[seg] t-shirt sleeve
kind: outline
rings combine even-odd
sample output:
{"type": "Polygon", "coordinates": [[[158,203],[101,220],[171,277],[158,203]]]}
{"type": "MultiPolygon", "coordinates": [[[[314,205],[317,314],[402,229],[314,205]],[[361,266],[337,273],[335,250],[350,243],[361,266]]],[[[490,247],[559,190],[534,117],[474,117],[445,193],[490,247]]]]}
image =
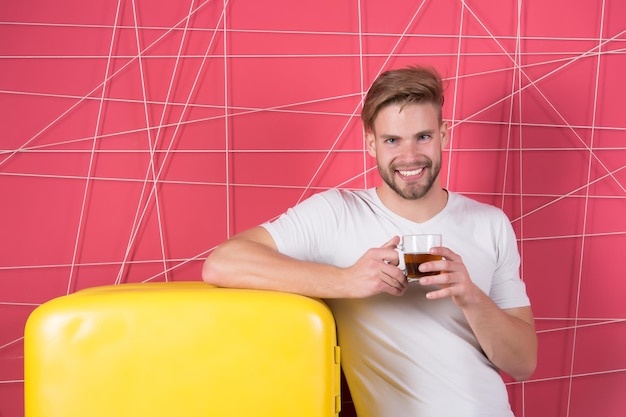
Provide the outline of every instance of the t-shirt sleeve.
{"type": "Polygon", "coordinates": [[[333,235],[338,229],[339,215],[336,208],[331,201],[337,197],[335,190],[331,190],[313,196],[289,209],[275,220],[261,225],[270,233],[276,244],[279,252],[294,258],[306,261],[324,262],[327,256],[326,254],[329,249],[328,241],[333,242],[333,235]]]}
{"type": "Polygon", "coordinates": [[[508,218],[502,213],[500,221],[497,243],[498,259],[498,263],[490,291],[489,297],[502,309],[530,306],[530,300],[527,295],[525,283],[520,276],[520,257],[517,245],[515,233],[508,218]]]}

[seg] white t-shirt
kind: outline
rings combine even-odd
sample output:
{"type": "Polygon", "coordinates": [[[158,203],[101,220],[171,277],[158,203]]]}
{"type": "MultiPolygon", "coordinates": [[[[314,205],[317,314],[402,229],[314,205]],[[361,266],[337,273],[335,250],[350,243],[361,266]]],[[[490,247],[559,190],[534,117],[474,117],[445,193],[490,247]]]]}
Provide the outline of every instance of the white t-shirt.
{"type": "MultiPolygon", "coordinates": [[[[482,351],[462,312],[451,299],[429,300],[424,296],[429,289],[413,283],[402,297],[384,294],[364,299],[327,299],[337,324],[342,364],[358,414],[362,417],[424,416],[429,417],[512,417],[505,386],[497,370],[482,351]]],[[[317,194],[288,211],[275,221],[262,225],[269,231],[281,253],[299,259],[345,267],[352,265],[370,248],[381,246],[395,235],[431,233],[443,234],[443,244],[462,257],[471,278],[502,309],[531,305],[519,275],[519,256],[514,232],[508,219],[499,209],[451,192],[446,207],[427,222],[415,223],[393,213],[384,206],[373,189],[359,191],[330,190],[317,194]]]]}

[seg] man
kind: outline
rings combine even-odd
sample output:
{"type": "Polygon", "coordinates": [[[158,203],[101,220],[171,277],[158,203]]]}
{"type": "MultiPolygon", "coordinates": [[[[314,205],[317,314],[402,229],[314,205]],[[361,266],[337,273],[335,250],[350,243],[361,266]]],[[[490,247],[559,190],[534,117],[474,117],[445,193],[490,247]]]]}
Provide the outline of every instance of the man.
{"type": "Polygon", "coordinates": [[[441,188],[439,180],[442,152],[448,141],[447,125],[442,119],[443,91],[440,77],[435,70],[410,67],[384,72],[368,91],[362,113],[367,150],[376,160],[383,183],[377,188],[355,191],[330,190],[318,194],[292,208],[275,221],[247,230],[217,247],[204,263],[203,280],[218,286],[255,288],[291,292],[325,299],[335,315],[342,352],[342,365],[359,417],[440,416],[468,417],[513,416],[499,369],[520,381],[529,377],[536,367],[537,340],[530,304],[519,274],[519,256],[512,226],[502,211],[441,188]],[[420,271],[442,271],[409,284],[398,266],[396,247],[402,234],[442,233],[445,246],[430,251],[444,259],[421,264],[420,271]]]}

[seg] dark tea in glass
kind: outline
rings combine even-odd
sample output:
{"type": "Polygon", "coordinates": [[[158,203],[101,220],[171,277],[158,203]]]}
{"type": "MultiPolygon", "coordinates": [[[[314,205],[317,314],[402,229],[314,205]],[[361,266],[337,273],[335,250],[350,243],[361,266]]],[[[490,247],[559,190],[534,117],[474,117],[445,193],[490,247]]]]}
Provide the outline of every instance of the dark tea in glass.
{"type": "Polygon", "coordinates": [[[423,263],[433,261],[442,260],[442,257],[437,255],[432,255],[428,253],[404,253],[404,261],[406,269],[406,275],[408,279],[417,279],[425,276],[436,275],[440,273],[440,271],[436,271],[428,272],[424,273],[419,271],[419,266],[423,263]]]}

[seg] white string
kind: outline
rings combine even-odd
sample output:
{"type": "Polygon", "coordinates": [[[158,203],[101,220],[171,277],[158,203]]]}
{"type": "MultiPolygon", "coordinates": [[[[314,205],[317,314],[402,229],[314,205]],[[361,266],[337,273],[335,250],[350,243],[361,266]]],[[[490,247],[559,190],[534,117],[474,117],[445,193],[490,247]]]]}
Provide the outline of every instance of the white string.
{"type": "MultiPolygon", "coordinates": [[[[622,368],[616,369],[607,370],[592,372],[582,373],[570,375],[571,374],[551,377],[536,378],[526,381],[525,384],[535,384],[544,382],[557,381],[569,380],[574,379],[585,377],[596,376],[608,375],[618,373],[626,372],[626,368],[622,368]]],[[[505,385],[513,385],[518,384],[517,382],[512,382],[505,385]]]]}
{"type": "MultiPolygon", "coordinates": [[[[150,116],[148,108],[146,87],[145,74],[143,65],[143,61],[141,53],[141,46],[137,18],[137,13],[135,0],[131,0],[132,7],[135,37],[138,55],[137,56],[141,84],[141,88],[145,121],[147,130],[146,129],[148,143],[148,147],[150,154],[148,169],[152,176],[154,200],[154,207],[156,211],[157,221],[159,236],[159,242],[163,260],[166,258],[164,244],[160,204],[155,167],[155,157],[154,150],[157,145],[157,141],[152,141],[150,116]]],[[[167,265],[163,262],[163,270],[167,269],[167,265]]],[[[146,179],[145,187],[148,182],[148,173],[146,179]]],[[[146,200],[146,205],[150,202],[146,200]]]]}
{"type": "MultiPolygon", "coordinates": [[[[359,81],[361,97],[360,108],[362,109],[366,95],[366,91],[364,75],[364,62],[363,39],[363,34],[362,21],[363,19],[361,5],[361,0],[357,0],[357,10],[358,32],[359,58],[359,81]]],[[[363,179],[363,188],[368,190],[368,176],[367,174],[368,170],[367,166],[368,156],[364,130],[361,126],[360,132],[361,130],[363,135],[361,143],[362,144],[363,166],[363,171],[362,175],[363,179]]]]}
{"type": "Polygon", "coordinates": [[[460,66],[463,35],[464,13],[466,7],[465,2],[461,0],[461,4],[459,20],[459,24],[457,44],[455,72],[454,80],[453,95],[451,121],[448,127],[449,131],[448,156],[446,183],[445,188],[450,190],[451,182],[451,170],[454,145],[454,141],[456,129],[454,127],[456,124],[456,116],[458,92],[460,76],[460,66]]]}
{"type": "MultiPolygon", "coordinates": [[[[575,365],[578,330],[583,272],[585,248],[587,240],[586,237],[589,207],[589,196],[591,184],[585,188],[585,199],[583,216],[582,233],[579,258],[579,267],[576,292],[574,324],[571,350],[570,373],[570,377],[568,383],[568,397],[566,417],[570,417],[572,398],[572,393],[575,365]]],[[[602,56],[601,52],[604,26],[605,0],[602,0],[599,33],[598,39],[599,39],[595,78],[594,95],[592,114],[592,126],[590,134],[589,157],[587,172],[587,184],[591,183],[593,163],[595,132],[594,128],[597,114],[597,107],[598,89],[602,56]]]]}
{"type": "MultiPolygon", "coordinates": [[[[521,91],[522,82],[521,69],[520,71],[522,61],[521,50],[521,40],[522,12],[523,8],[522,0],[518,0],[517,5],[517,12],[516,33],[517,37],[515,47],[515,66],[512,78],[512,88],[513,90],[517,79],[517,90],[521,91]]],[[[524,213],[523,184],[523,154],[525,153],[520,151],[518,159],[519,169],[519,207],[520,213],[524,213]]],[[[517,93],[518,111],[518,134],[519,148],[523,150],[523,130],[521,125],[523,104],[522,100],[523,94],[517,93]]],[[[511,149],[511,134],[514,110],[513,108],[514,100],[510,101],[510,113],[507,144],[507,163],[505,166],[505,172],[508,172],[508,160],[511,149]]],[[[522,381],[521,385],[522,407],[522,417],[526,417],[526,381],[522,381]]],[[[524,217],[520,221],[519,234],[518,238],[523,242],[525,236],[524,217]]],[[[525,260],[525,245],[520,243],[520,259],[525,260]]],[[[522,261],[520,267],[520,276],[522,280],[525,280],[524,268],[525,262],[522,261]]],[[[506,179],[503,185],[503,196],[506,190],[504,186],[506,179]]],[[[504,209],[504,196],[502,202],[502,209],[504,209]]]]}
{"type": "Polygon", "coordinates": [[[223,0],[223,20],[222,24],[223,48],[224,89],[223,93],[224,99],[224,129],[225,133],[224,137],[225,161],[225,173],[226,185],[225,189],[226,221],[226,226],[227,238],[230,238],[234,231],[231,217],[232,205],[231,184],[230,169],[231,153],[229,127],[229,120],[228,93],[229,89],[228,85],[228,65],[227,22],[227,15],[226,13],[228,1],[223,0]]]}
{"type": "MultiPolygon", "coordinates": [[[[91,181],[91,176],[93,172],[98,134],[100,129],[100,124],[102,120],[102,115],[104,104],[104,96],[106,95],[107,79],[111,65],[111,57],[108,58],[104,74],[105,80],[102,85],[101,99],[99,105],[92,145],[83,194],[77,229],[72,257],[72,261],[66,290],[66,294],[72,292],[75,265],[78,255],[81,236],[90,187],[91,181]]],[[[113,51],[116,32],[115,26],[112,31],[110,43],[109,47],[109,51],[113,51]]],[[[118,0],[114,22],[117,24],[122,0],[118,0]]]]}

